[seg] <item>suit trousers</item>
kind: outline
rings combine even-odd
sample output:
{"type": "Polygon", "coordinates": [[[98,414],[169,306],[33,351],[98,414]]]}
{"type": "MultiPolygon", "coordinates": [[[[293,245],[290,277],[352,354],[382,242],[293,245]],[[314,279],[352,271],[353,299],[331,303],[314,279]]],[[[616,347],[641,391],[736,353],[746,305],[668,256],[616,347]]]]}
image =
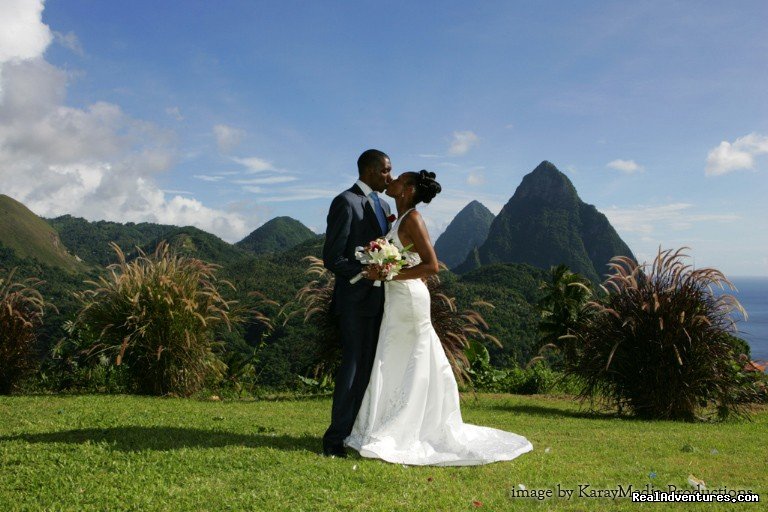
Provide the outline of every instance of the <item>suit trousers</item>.
{"type": "Polygon", "coordinates": [[[383,306],[375,316],[361,316],[352,310],[343,311],[339,316],[342,353],[341,363],[336,376],[330,425],[323,437],[323,445],[325,449],[341,446],[345,438],[350,434],[370,378],[383,312],[383,306]]]}

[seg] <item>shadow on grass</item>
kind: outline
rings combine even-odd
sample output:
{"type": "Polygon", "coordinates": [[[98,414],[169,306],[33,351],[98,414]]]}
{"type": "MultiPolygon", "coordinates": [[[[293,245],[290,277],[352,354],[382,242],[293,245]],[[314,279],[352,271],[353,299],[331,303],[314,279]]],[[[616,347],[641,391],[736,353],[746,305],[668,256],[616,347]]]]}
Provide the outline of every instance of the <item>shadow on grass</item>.
{"type": "Polygon", "coordinates": [[[591,411],[570,410],[557,407],[550,407],[539,405],[494,405],[488,408],[494,410],[539,416],[549,418],[565,418],[588,419],[602,420],[609,419],[631,419],[624,416],[621,416],[615,413],[606,413],[591,411]]]}
{"type": "Polygon", "coordinates": [[[186,448],[217,448],[231,446],[240,446],[254,448],[264,447],[289,451],[298,451],[321,452],[321,438],[307,434],[302,436],[279,435],[270,433],[248,434],[239,434],[222,431],[197,429],[193,428],[127,426],[123,427],[81,429],[64,431],[10,436],[0,436],[0,443],[6,441],[24,441],[31,443],[107,444],[110,449],[131,452],[151,450],[164,451],[186,448]]]}

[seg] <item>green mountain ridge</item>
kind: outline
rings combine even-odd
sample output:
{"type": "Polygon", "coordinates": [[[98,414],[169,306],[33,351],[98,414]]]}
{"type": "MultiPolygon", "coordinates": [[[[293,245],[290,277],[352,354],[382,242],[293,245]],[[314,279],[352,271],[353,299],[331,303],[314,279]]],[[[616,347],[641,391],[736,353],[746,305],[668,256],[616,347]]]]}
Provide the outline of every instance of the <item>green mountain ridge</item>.
{"type": "Polygon", "coordinates": [[[484,243],[493,220],[494,216],[491,211],[478,201],[473,200],[458,213],[445,230],[438,238],[434,246],[438,259],[452,269],[464,262],[470,252],[484,243]]]}

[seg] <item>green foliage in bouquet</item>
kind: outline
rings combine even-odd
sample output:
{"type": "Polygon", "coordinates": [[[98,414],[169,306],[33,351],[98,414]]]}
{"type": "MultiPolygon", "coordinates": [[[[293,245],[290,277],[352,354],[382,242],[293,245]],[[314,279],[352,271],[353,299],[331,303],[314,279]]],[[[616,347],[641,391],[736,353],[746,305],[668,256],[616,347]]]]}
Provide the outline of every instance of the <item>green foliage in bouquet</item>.
{"type": "Polygon", "coordinates": [[[0,394],[9,394],[17,385],[22,377],[34,367],[34,352],[38,329],[42,322],[46,304],[38,289],[42,281],[30,278],[17,282],[14,277],[15,268],[4,276],[0,275],[0,394]]]}
{"type": "Polygon", "coordinates": [[[239,319],[240,312],[232,309],[235,301],[226,300],[220,293],[219,286],[232,286],[229,282],[216,280],[217,265],[209,264],[195,258],[180,256],[170,251],[168,243],[160,242],[152,256],[139,251],[140,256],[128,263],[119,245],[111,244],[119,262],[109,266],[109,275],[88,283],[92,288],[78,294],[82,306],[75,321],[75,327],[83,338],[91,341],[90,354],[106,354],[117,366],[126,365],[136,390],[144,394],[189,396],[202,388],[208,379],[221,379],[225,366],[215,355],[214,329],[221,323],[228,328],[239,319]]]}
{"type": "Polygon", "coordinates": [[[734,312],[745,313],[738,301],[729,293],[716,294],[714,288],[734,288],[720,271],[710,268],[694,269],[683,260],[688,256],[682,250],[660,250],[649,271],[626,256],[611,259],[612,272],[602,287],[606,297],[590,303],[593,313],[578,332],[579,352],[576,362],[567,366],[567,371],[582,380],[581,397],[585,399],[604,399],[621,409],[626,407],[639,417],[690,421],[707,416],[725,417],[731,414],[747,414],[746,404],[758,399],[755,383],[738,360],[731,335],[735,330],[734,312]]]}

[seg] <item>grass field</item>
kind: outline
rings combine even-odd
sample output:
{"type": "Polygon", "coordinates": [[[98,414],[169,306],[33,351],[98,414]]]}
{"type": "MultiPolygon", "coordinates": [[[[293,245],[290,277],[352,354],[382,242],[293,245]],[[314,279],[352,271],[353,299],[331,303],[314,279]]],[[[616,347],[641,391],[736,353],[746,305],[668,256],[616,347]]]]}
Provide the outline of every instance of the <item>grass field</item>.
{"type": "Polygon", "coordinates": [[[380,510],[623,510],[680,508],[699,510],[761,510],[768,498],[768,408],[757,409],[752,422],[697,424],[637,421],[582,413],[568,398],[503,395],[464,395],[462,409],[466,422],[506,429],[527,436],[535,450],[515,460],[476,467],[406,467],[352,456],[345,460],[320,457],[320,439],[329,417],[330,399],[264,401],[204,401],[127,396],[0,396],[0,510],[193,510],[197,511],[274,510],[380,510]],[[708,488],[749,489],[760,494],[761,504],[636,504],[628,498],[579,498],[579,484],[591,485],[586,491],[651,486],[664,489],[669,483],[685,490],[689,473],[705,481],[708,488]],[[528,491],[552,489],[556,496],[542,500],[510,496],[521,483],[528,491]],[[570,499],[556,497],[558,487],[575,491],[570,499]]]}

